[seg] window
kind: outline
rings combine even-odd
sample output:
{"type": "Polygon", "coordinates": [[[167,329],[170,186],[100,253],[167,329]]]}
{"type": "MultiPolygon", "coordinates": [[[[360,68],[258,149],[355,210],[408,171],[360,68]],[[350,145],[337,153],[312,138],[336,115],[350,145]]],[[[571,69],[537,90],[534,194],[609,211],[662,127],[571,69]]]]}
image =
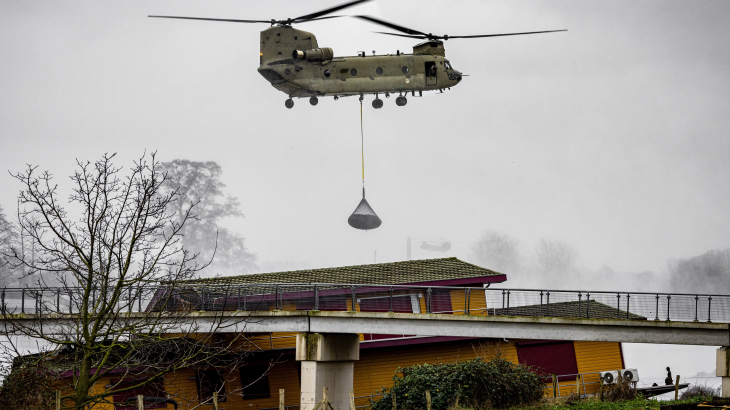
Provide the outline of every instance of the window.
{"type": "Polygon", "coordinates": [[[410,69],[406,66],[403,66],[401,70],[403,74],[408,74],[409,70],[410,69]]]}
{"type": "Polygon", "coordinates": [[[329,70],[325,70],[324,72],[324,76],[328,78],[329,76],[330,78],[331,72],[330,70],[329,70]]]}
{"type": "Polygon", "coordinates": [[[196,381],[199,403],[212,403],[213,392],[218,391],[218,402],[226,402],[225,389],[225,384],[223,376],[216,370],[196,371],[196,381]]]}
{"type": "MultiPolygon", "coordinates": [[[[556,374],[557,375],[574,375],[578,373],[577,363],[575,353],[573,342],[520,342],[517,347],[517,351],[519,359],[519,363],[536,367],[538,371],[546,375],[556,374]]],[[[561,377],[560,381],[575,380],[575,376],[571,377],[561,377]]]]}
{"type": "Polygon", "coordinates": [[[444,64],[446,69],[448,70],[452,70],[452,68],[449,61],[445,61],[444,64]]]}
{"type": "Polygon", "coordinates": [[[268,376],[269,365],[252,365],[239,368],[242,390],[242,400],[249,400],[267,398],[271,397],[268,376]]]}
{"type": "Polygon", "coordinates": [[[378,75],[382,75],[383,73],[383,69],[381,67],[377,67],[376,70],[376,74],[378,75]]]}
{"type": "Polygon", "coordinates": [[[357,76],[357,70],[355,68],[351,68],[349,72],[352,77],[357,76]]]}
{"type": "MultiPolygon", "coordinates": [[[[114,406],[114,410],[137,410],[137,396],[142,395],[146,397],[155,397],[166,398],[166,394],[164,390],[164,385],[162,381],[155,381],[144,386],[125,392],[114,395],[112,399],[115,403],[119,403],[114,406]]],[[[133,380],[120,382],[120,380],[112,380],[112,384],[118,384],[116,388],[122,388],[137,384],[145,379],[140,380],[133,380]]],[[[145,403],[145,409],[167,409],[166,403],[152,403],[149,399],[145,403]]]]}

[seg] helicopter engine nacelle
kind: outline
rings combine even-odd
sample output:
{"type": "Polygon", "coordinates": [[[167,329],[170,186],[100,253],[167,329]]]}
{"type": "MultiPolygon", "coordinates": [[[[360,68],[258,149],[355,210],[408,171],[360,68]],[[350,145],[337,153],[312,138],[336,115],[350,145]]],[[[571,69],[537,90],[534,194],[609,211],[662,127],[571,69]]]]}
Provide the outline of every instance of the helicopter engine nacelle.
{"type": "Polygon", "coordinates": [[[308,50],[304,51],[296,50],[292,53],[292,58],[297,59],[305,59],[308,61],[327,61],[332,60],[334,55],[332,48],[325,47],[327,48],[320,48],[308,50]]]}

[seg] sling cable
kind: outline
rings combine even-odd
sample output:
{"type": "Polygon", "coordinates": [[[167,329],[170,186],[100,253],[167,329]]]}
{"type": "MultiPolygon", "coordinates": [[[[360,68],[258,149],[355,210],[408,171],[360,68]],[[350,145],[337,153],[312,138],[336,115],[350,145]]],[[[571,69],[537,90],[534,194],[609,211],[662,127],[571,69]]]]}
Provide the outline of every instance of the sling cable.
{"type": "Polygon", "coordinates": [[[369,230],[378,228],[382,222],[380,218],[376,214],[365,198],[364,145],[363,120],[362,95],[360,101],[361,139],[361,154],[362,184],[363,186],[362,191],[363,195],[362,199],[354,211],[348,219],[348,224],[354,228],[364,230],[369,230]]]}

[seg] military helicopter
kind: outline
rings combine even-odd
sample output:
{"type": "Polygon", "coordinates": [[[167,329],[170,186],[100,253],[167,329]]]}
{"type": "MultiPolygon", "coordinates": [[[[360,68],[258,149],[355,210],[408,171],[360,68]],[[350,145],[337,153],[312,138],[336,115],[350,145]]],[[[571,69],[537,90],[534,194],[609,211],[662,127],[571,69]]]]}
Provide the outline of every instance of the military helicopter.
{"type": "Polygon", "coordinates": [[[266,23],[272,26],[260,32],[260,66],[257,71],[278,90],[288,95],[285,106],[291,109],[294,105],[293,98],[309,97],[310,105],[317,106],[319,97],[332,96],[336,100],[342,97],[359,95],[361,102],[367,93],[376,96],[372,103],[373,108],[383,108],[382,94],[387,98],[392,94],[399,94],[395,101],[397,106],[405,106],[407,102],[406,94],[422,96],[424,91],[444,91],[460,83],[463,77],[462,73],[454,69],[445,55],[444,41],[456,38],[477,38],[533,34],[566,31],[558,30],[496,34],[457,36],[428,34],[369,16],[355,16],[361,19],[375,23],[403,33],[377,32],[383,34],[427,40],[413,46],[413,54],[400,53],[380,55],[367,55],[363,52],[356,56],[335,57],[332,48],[319,47],[315,35],[309,32],[293,28],[292,24],[339,17],[326,15],[370,0],[356,0],[306,15],[282,20],[245,20],[153,15],[147,17],[246,23],[266,23]]]}

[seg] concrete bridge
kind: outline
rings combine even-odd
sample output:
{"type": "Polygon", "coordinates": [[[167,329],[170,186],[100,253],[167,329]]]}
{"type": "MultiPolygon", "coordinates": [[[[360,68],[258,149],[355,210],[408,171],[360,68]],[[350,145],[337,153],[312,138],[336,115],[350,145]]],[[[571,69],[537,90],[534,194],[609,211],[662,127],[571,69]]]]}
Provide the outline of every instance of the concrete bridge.
{"type": "MultiPolygon", "coordinates": [[[[185,333],[215,331],[219,333],[297,332],[296,358],[301,362],[301,410],[311,410],[322,398],[322,387],[329,387],[329,398],[335,408],[348,408],[353,379],[354,361],[359,360],[359,334],[405,334],[419,336],[447,336],[480,338],[535,339],[719,346],[717,358],[717,376],[722,377],[723,395],[730,396],[730,357],[726,355],[730,340],[730,301],[728,296],[637,293],[517,290],[420,286],[392,286],[325,284],[256,284],[223,289],[211,286],[184,290],[187,299],[178,297],[184,291],[152,290],[147,297],[130,295],[128,311],[118,313],[121,320],[142,323],[157,310],[169,311],[167,331],[185,333]],[[386,312],[360,311],[366,299],[381,299],[376,304],[386,312]],[[341,308],[332,311],[320,310],[326,300],[341,302],[341,308]],[[285,310],[285,305],[292,307],[295,301],[302,302],[300,310],[285,310]],[[450,310],[440,310],[448,296],[450,310]],[[251,306],[268,308],[251,310],[251,306]]],[[[13,333],[12,324],[42,329],[45,334],[60,334],[78,321],[77,302],[67,291],[49,294],[21,293],[21,307],[0,316],[0,333],[13,333]]]]}

